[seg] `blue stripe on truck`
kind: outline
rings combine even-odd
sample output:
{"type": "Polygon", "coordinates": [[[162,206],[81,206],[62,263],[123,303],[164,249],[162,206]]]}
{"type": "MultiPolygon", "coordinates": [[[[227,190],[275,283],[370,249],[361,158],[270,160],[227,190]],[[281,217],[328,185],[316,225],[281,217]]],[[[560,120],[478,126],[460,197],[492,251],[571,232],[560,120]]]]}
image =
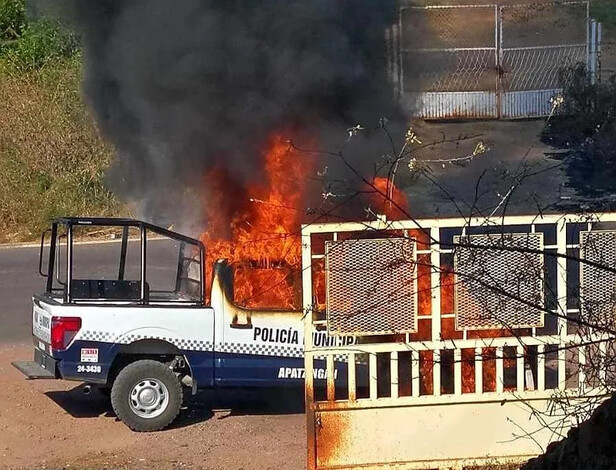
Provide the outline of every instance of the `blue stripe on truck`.
{"type": "MultiPolygon", "coordinates": [[[[303,358],[196,351],[185,350],[180,352],[186,357],[200,389],[214,386],[303,386],[305,375],[303,358]]],[[[102,384],[106,383],[111,366],[120,349],[121,344],[78,340],[73,343],[66,351],[54,352],[54,358],[59,360],[58,369],[63,379],[102,384]],[[98,362],[81,362],[82,349],[96,349],[98,354],[98,362]]],[[[346,362],[336,362],[336,376],[340,385],[346,384],[347,366],[346,362]]],[[[315,375],[317,381],[325,381],[325,360],[315,360],[315,375]]]]}

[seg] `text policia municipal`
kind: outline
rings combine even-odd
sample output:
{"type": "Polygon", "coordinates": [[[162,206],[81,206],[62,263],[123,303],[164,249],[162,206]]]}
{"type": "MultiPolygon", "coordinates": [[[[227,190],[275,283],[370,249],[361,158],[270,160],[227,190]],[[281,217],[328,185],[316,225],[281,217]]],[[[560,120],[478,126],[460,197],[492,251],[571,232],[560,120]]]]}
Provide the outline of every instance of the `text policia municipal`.
{"type": "MultiPolygon", "coordinates": [[[[268,328],[254,327],[253,341],[274,343],[299,344],[300,338],[299,331],[292,328],[283,329],[275,328],[268,328]]],[[[326,347],[343,346],[355,343],[355,338],[351,337],[329,337],[326,332],[313,332],[313,345],[316,347],[326,347]]]]}

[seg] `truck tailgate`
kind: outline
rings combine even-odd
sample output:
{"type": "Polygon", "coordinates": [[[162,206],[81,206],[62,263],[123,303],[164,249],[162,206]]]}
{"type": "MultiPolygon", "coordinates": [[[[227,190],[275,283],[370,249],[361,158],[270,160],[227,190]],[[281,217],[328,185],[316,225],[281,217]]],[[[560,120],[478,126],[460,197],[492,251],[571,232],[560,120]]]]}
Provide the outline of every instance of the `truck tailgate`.
{"type": "Polygon", "coordinates": [[[33,301],[33,307],[32,330],[33,336],[45,345],[45,346],[35,343],[39,348],[45,350],[45,347],[51,343],[51,322],[52,314],[45,309],[43,304],[36,298],[33,301]]]}

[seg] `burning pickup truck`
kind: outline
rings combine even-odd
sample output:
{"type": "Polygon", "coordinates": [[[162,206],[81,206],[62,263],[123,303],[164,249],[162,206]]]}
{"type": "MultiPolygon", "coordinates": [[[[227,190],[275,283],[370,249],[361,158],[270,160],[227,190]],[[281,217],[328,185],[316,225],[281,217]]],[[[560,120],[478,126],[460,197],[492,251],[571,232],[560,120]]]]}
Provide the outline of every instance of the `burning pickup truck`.
{"type": "MultiPolygon", "coordinates": [[[[206,302],[205,247],[201,241],[149,223],[130,219],[88,218],[58,218],[41,238],[39,273],[46,278],[46,292],[33,296],[32,330],[34,343],[34,361],[15,362],[14,366],[31,379],[61,379],[84,382],[88,391],[94,386],[110,396],[114,412],[130,428],[136,431],[153,431],[162,429],[174,421],[182,407],[184,386],[190,387],[194,395],[199,388],[262,386],[304,386],[304,328],[302,311],[250,309],[239,307],[232,300],[232,273],[223,259],[214,263],[209,302],[206,302]],[[110,271],[107,266],[78,263],[77,259],[88,247],[77,242],[85,231],[112,230],[119,235],[117,262],[110,271]]],[[[325,331],[318,331],[312,343],[319,348],[354,343],[353,337],[330,338],[325,331]]],[[[314,381],[326,381],[325,361],[314,370],[314,381]]],[[[346,367],[346,363],[336,362],[336,370],[346,367]]]]}

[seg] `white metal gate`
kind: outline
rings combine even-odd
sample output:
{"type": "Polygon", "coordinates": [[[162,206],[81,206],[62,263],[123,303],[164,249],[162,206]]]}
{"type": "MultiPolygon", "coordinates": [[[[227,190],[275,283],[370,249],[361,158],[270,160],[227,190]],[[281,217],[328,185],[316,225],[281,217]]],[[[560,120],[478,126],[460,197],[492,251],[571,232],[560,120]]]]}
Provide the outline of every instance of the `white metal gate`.
{"type": "Polygon", "coordinates": [[[580,63],[585,63],[594,78],[597,70],[597,54],[600,42],[600,26],[589,18],[589,1],[514,5],[406,6],[400,7],[399,22],[392,29],[393,59],[390,72],[404,106],[415,116],[427,119],[478,118],[498,118],[509,119],[548,116],[553,110],[552,99],[559,94],[559,73],[562,68],[580,63]]]}
{"type": "Polygon", "coordinates": [[[598,214],[550,214],[471,219],[464,218],[330,223],[307,225],[302,228],[303,302],[305,317],[305,358],[308,470],[464,468],[495,462],[521,461],[543,452],[549,443],[564,437],[576,419],[593,410],[616,385],[616,297],[613,290],[616,277],[616,213],[598,214]],[[330,314],[353,321],[356,327],[344,332],[356,337],[356,343],[315,349],[312,336],[323,331],[340,336],[330,314]],[[410,299],[406,318],[414,324],[412,329],[395,314],[400,306],[392,292],[410,299]],[[349,244],[361,242],[366,263],[356,263],[360,256],[346,251],[349,244]],[[352,279],[341,296],[340,286],[331,284],[332,274],[352,279]],[[380,312],[391,305],[388,324],[383,329],[380,312]],[[339,249],[344,262],[331,263],[332,252],[339,249]],[[414,281],[409,285],[402,268],[413,271],[414,281]],[[414,244],[413,249],[398,250],[402,242],[414,244]],[[326,378],[315,375],[315,370],[326,369],[326,378]],[[388,275],[393,269],[399,273],[395,282],[388,275]],[[383,257],[381,246],[392,243],[383,257]],[[382,305],[383,289],[389,299],[382,305]]]}

